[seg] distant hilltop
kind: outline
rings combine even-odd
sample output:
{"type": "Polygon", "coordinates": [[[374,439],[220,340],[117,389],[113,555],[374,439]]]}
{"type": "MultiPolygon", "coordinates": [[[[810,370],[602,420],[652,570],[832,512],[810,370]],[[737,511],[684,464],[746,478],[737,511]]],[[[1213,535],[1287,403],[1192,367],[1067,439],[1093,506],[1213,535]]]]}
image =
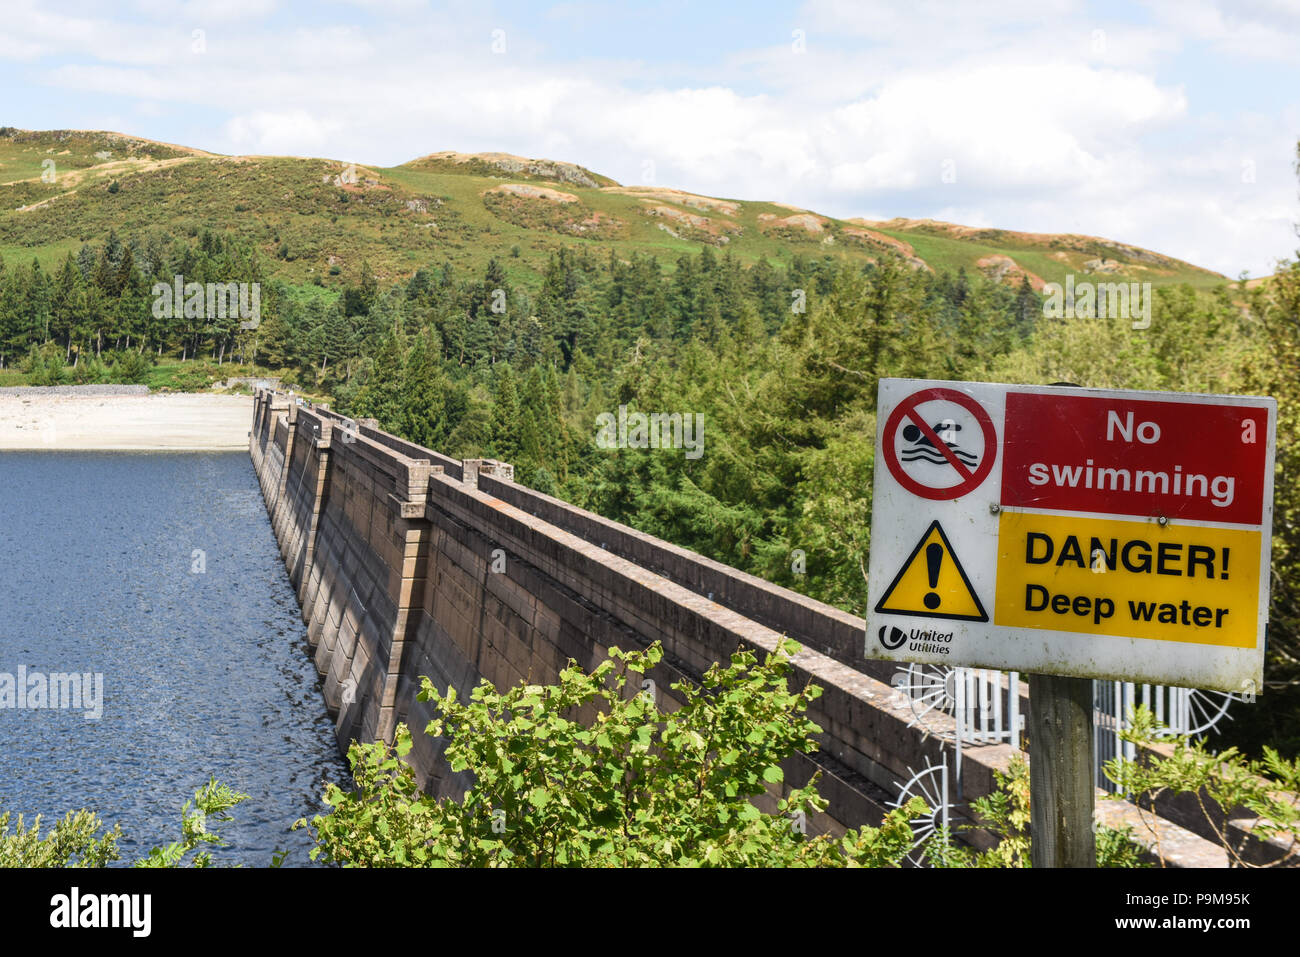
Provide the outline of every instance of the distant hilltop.
{"type": "Polygon", "coordinates": [[[231,231],[257,243],[275,273],[291,283],[355,281],[364,262],[381,281],[410,277],[418,267],[449,262],[478,272],[494,256],[536,275],[557,246],[579,244],[629,262],[633,255],[652,255],[667,263],[707,245],[750,265],[764,259],[777,267],[800,258],[830,256],[871,263],[892,257],[914,269],[976,272],[1015,287],[1027,283],[1034,288],[1089,274],[1122,280],[1210,287],[1229,281],[1215,272],[1130,244],[1087,235],[1038,233],[961,225],[929,219],[841,219],[781,202],[712,197],[663,186],[625,185],[576,163],[496,152],[438,151],[389,169],[326,158],[223,155],[115,132],[70,130],[32,131],[0,126],[0,253],[32,255],[50,266],[83,241],[104,239],[111,229],[130,234],[159,228],[190,236],[204,228],[231,231]]]}

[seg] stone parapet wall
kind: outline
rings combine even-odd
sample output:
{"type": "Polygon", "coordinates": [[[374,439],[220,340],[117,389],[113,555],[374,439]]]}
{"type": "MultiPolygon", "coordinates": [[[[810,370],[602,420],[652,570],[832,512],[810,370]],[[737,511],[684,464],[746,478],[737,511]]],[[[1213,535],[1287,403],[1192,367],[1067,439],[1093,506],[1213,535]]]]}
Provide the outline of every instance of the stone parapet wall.
{"type": "Polygon", "coordinates": [[[805,645],[887,682],[893,669],[892,664],[864,659],[865,620],[672,544],[497,476],[482,476],[479,489],[682,586],[795,639],[805,645]]]}

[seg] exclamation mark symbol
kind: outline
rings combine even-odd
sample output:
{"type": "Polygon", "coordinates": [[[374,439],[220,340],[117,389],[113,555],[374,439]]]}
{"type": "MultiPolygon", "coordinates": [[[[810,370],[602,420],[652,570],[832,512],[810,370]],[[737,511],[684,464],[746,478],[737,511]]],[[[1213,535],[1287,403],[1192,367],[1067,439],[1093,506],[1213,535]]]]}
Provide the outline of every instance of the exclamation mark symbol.
{"type": "MultiPolygon", "coordinates": [[[[929,585],[930,589],[937,589],[939,575],[944,549],[939,543],[935,542],[926,547],[926,557],[929,585]]],[[[926,607],[931,610],[937,609],[942,601],[937,591],[931,591],[925,595],[923,601],[926,607]]]]}
{"type": "Polygon", "coordinates": [[[1227,546],[1222,549],[1221,576],[1221,580],[1226,580],[1229,578],[1228,569],[1230,549],[1227,546]]]}

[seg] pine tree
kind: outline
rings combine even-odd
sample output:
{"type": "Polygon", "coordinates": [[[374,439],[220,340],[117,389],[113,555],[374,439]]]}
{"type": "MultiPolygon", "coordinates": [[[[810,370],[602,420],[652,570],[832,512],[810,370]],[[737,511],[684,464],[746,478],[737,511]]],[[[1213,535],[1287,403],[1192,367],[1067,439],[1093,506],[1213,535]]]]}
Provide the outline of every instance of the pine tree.
{"type": "Polygon", "coordinates": [[[400,395],[396,397],[401,405],[402,433],[413,441],[432,449],[437,449],[444,444],[447,432],[445,417],[445,392],[446,382],[439,368],[440,347],[430,330],[417,336],[407,356],[401,380],[400,395]]]}
{"type": "Polygon", "coordinates": [[[70,253],[65,259],[55,284],[51,305],[50,330],[41,334],[42,341],[48,341],[50,331],[57,338],[68,338],[75,327],[80,313],[84,308],[83,278],[70,253]]]}
{"type": "Polygon", "coordinates": [[[94,274],[98,258],[92,246],[88,243],[82,245],[77,255],[77,265],[83,280],[90,280],[94,274]]]}
{"type": "Polygon", "coordinates": [[[1016,332],[1023,338],[1031,335],[1042,312],[1042,303],[1030,284],[1027,276],[1023,276],[1018,289],[1014,308],[1016,332]]]}
{"type": "Polygon", "coordinates": [[[495,457],[505,461],[513,462],[517,456],[520,446],[521,409],[514,370],[505,362],[498,366],[496,386],[490,421],[491,448],[495,457]]]}
{"type": "Polygon", "coordinates": [[[27,328],[33,337],[39,333],[43,336],[47,335],[53,298],[53,291],[50,281],[35,258],[33,258],[26,290],[27,304],[27,328]]]}

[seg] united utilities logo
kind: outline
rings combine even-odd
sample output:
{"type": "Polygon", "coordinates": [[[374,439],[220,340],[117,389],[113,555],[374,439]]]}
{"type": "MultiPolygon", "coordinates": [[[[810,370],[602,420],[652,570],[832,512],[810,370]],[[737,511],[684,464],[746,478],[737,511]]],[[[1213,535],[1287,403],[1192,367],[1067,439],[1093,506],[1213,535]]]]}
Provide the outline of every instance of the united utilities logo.
{"type": "Polygon", "coordinates": [[[911,640],[910,652],[949,655],[955,632],[941,633],[935,630],[926,630],[914,628],[908,633],[896,626],[882,626],[878,631],[878,638],[882,646],[892,652],[911,640]]]}
{"type": "Polygon", "coordinates": [[[878,635],[881,645],[888,650],[895,650],[907,641],[907,633],[895,626],[883,626],[878,630],[878,635]]]}

